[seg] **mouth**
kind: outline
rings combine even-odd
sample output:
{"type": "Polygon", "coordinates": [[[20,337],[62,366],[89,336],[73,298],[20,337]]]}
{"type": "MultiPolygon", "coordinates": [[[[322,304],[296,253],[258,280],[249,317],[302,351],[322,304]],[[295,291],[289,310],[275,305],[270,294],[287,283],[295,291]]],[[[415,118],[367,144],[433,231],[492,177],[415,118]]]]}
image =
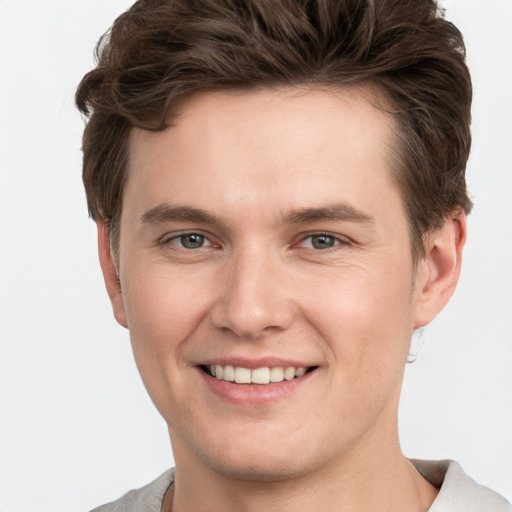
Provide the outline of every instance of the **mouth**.
{"type": "Polygon", "coordinates": [[[313,371],[317,368],[316,366],[306,367],[263,367],[252,369],[239,366],[214,364],[216,365],[200,365],[201,370],[214,379],[237,384],[250,385],[259,385],[261,386],[280,383],[280,382],[296,380],[313,371]]]}

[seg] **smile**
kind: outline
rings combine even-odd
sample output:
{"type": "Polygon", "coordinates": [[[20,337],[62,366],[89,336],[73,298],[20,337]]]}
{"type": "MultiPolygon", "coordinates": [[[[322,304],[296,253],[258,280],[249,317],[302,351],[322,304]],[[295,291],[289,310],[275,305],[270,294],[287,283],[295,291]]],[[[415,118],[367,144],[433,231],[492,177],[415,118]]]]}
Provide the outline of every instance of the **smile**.
{"type": "Polygon", "coordinates": [[[263,367],[252,369],[237,366],[216,364],[212,365],[202,366],[202,369],[208,374],[218,380],[222,380],[228,382],[233,382],[237,384],[253,384],[264,385],[292,380],[304,376],[307,372],[311,371],[316,367],[263,367]]]}

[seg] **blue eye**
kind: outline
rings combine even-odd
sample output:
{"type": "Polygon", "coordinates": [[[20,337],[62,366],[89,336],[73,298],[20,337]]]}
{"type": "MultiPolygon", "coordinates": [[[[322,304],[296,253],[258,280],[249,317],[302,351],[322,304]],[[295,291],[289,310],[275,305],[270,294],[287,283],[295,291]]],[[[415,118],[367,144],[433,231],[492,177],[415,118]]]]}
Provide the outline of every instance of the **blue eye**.
{"type": "Polygon", "coordinates": [[[183,234],[171,239],[171,243],[172,242],[186,249],[197,249],[209,244],[205,236],[195,233],[186,233],[188,234],[183,234]]]}
{"type": "Polygon", "coordinates": [[[329,249],[341,243],[339,239],[334,236],[327,233],[320,233],[318,234],[311,235],[303,239],[301,243],[302,247],[310,248],[318,250],[324,250],[329,249]]]}

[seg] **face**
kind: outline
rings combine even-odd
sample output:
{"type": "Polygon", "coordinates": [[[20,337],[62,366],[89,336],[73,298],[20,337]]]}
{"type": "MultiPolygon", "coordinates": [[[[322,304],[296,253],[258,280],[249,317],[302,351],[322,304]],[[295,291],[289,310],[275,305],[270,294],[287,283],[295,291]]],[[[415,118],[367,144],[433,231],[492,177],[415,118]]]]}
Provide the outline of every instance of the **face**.
{"type": "Polygon", "coordinates": [[[399,190],[392,180],[388,156],[393,127],[391,118],[371,105],[360,90],[319,91],[291,89],[240,94],[206,93],[183,102],[174,126],[161,133],[133,132],[129,176],[124,192],[120,244],[120,294],[113,302],[117,319],[129,328],[137,365],[150,395],[168,424],[177,463],[186,463],[240,478],[278,480],[306,474],[370,453],[375,457],[396,441],[398,399],[411,333],[421,315],[416,289],[423,272],[414,272],[407,223],[399,190]]]}

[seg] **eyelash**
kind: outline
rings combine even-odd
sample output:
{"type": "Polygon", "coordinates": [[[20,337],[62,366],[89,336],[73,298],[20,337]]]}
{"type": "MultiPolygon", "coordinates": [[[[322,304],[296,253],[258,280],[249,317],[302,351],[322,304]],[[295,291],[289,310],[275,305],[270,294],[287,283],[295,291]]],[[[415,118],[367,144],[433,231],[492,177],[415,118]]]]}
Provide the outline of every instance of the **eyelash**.
{"type": "Polygon", "coordinates": [[[191,250],[200,249],[204,247],[210,247],[215,245],[209,238],[209,237],[199,232],[195,231],[189,231],[187,232],[182,232],[173,235],[164,237],[161,242],[162,245],[174,245],[184,250],[191,250]],[[195,236],[200,237],[203,241],[203,243],[207,243],[207,245],[202,245],[196,248],[187,248],[182,245],[184,244],[172,243],[181,239],[188,236],[195,236]]]}
{"type": "MultiPolygon", "coordinates": [[[[301,237],[299,241],[293,245],[296,247],[301,246],[304,248],[320,252],[327,252],[334,249],[338,246],[343,245],[349,245],[349,241],[334,234],[329,232],[314,232],[301,237]],[[322,248],[314,247],[313,239],[316,237],[319,238],[323,237],[331,239],[334,241],[332,246],[322,248]],[[311,240],[311,246],[307,247],[303,245],[307,240],[311,240]]],[[[216,244],[206,235],[196,231],[190,231],[186,232],[182,232],[171,236],[164,237],[160,243],[163,245],[173,245],[181,249],[189,251],[210,247],[214,247],[216,244]],[[173,243],[188,236],[196,236],[202,238],[202,245],[195,247],[184,247],[183,244],[173,243]]]]}
{"type": "Polygon", "coordinates": [[[303,236],[296,245],[305,244],[306,240],[310,240],[313,244],[312,240],[316,237],[325,237],[333,240],[334,244],[330,247],[322,248],[309,247],[305,247],[305,248],[320,252],[327,252],[331,250],[335,250],[335,248],[341,245],[349,245],[349,241],[346,239],[332,233],[328,232],[316,232],[303,236]]]}

